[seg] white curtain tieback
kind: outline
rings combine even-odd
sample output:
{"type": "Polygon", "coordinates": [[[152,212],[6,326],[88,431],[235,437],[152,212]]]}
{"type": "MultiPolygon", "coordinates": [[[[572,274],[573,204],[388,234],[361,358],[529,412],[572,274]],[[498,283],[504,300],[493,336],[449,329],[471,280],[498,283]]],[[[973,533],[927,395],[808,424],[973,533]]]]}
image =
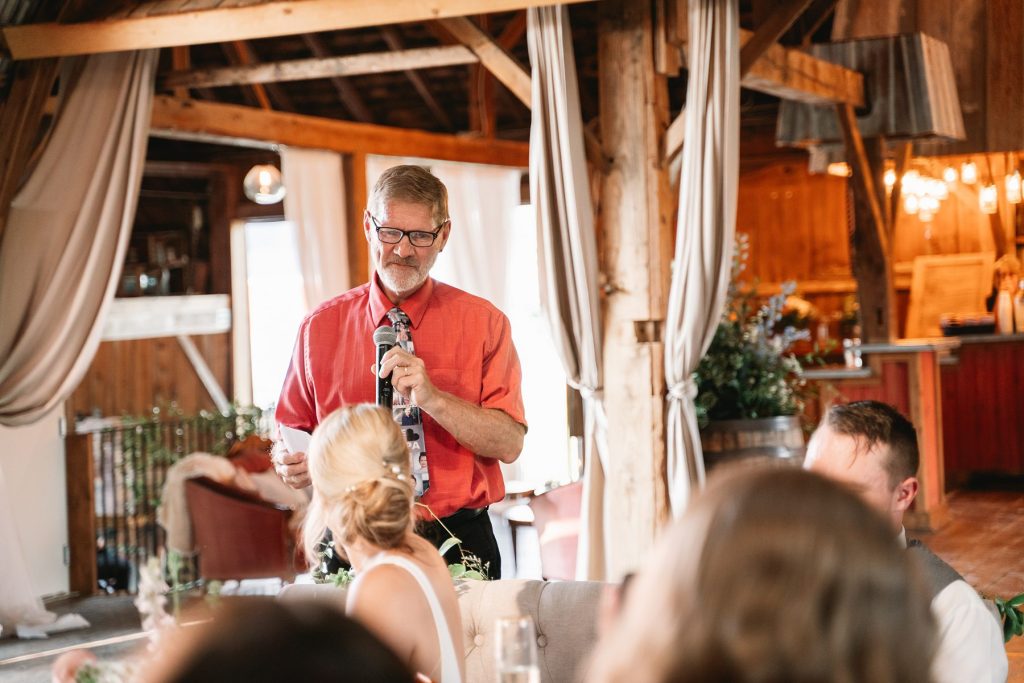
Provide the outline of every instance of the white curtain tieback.
{"type": "Polygon", "coordinates": [[[675,383],[669,388],[668,397],[671,400],[680,401],[687,397],[691,402],[695,400],[698,394],[698,388],[696,382],[690,377],[681,382],[675,383]]]}
{"type": "Polygon", "coordinates": [[[584,400],[590,400],[594,399],[599,400],[603,400],[603,387],[593,387],[574,382],[570,380],[568,383],[574,389],[579,392],[584,400]]]}

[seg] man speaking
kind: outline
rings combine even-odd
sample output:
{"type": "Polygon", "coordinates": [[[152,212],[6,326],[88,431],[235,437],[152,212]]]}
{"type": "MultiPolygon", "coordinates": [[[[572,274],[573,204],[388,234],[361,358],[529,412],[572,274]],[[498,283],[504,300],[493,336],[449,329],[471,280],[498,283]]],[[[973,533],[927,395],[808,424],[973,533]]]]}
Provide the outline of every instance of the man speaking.
{"type": "MultiPolygon", "coordinates": [[[[380,358],[378,377],[389,378],[394,388],[395,410],[406,432],[427,464],[430,486],[421,499],[419,532],[438,546],[449,537],[445,528],[462,541],[462,550],[476,555],[489,569],[489,578],[500,578],[500,557],[486,506],[505,497],[499,462],[513,463],[521,453],[526,427],[521,391],[521,370],[507,317],[485,300],[430,278],[428,274],[451,234],[446,187],[426,169],[403,164],[386,170],[374,185],[362,222],[375,272],[368,282],[319,305],[302,323],[276,411],[277,423],[310,433],[324,417],[341,406],[374,401],[378,388],[371,370],[377,363],[374,333],[381,325],[393,325],[398,342],[380,358]]],[[[304,453],[290,453],[279,444],[274,456],[276,470],[291,487],[303,488],[310,485],[304,453]]],[[[454,548],[447,559],[459,556],[454,548]]]]}

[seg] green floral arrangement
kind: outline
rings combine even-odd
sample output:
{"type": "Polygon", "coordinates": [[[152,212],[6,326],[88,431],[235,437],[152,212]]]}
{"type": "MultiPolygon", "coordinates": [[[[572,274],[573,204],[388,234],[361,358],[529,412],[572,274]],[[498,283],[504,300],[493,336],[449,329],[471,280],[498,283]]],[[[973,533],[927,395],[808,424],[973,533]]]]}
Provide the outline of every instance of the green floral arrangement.
{"type": "MultiPolygon", "coordinates": [[[[701,360],[693,377],[699,392],[695,401],[699,427],[703,428],[712,420],[747,419],[797,415],[802,412],[809,389],[803,376],[801,362],[790,350],[795,341],[810,339],[809,331],[790,325],[794,315],[785,311],[786,301],[795,291],[795,282],[784,282],[781,292],[771,297],[763,304],[756,300],[753,287],[740,288],[739,276],[745,268],[749,252],[749,237],[738,233],[726,306],[710,346],[701,360]]],[[[814,362],[816,349],[806,360],[814,362]]]]}

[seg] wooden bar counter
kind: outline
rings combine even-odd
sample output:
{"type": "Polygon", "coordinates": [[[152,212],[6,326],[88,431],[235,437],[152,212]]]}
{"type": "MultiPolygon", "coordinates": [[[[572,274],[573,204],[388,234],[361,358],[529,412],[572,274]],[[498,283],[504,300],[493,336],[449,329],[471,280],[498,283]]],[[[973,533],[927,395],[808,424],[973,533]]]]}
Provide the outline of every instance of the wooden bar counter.
{"type": "Polygon", "coordinates": [[[1004,475],[1024,475],[1024,334],[1003,335],[960,336],[960,347],[941,366],[943,434],[947,485],[951,488],[964,483],[972,473],[990,473],[1004,475]]]}

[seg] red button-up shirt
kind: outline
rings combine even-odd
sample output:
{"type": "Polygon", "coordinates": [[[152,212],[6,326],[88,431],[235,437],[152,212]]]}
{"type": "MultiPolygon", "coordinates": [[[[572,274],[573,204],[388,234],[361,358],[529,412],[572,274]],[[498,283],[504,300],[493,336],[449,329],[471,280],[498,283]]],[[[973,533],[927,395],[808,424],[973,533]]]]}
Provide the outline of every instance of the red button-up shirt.
{"type": "MultiPolygon", "coordinates": [[[[481,407],[501,410],[521,424],[526,424],[521,393],[521,370],[507,317],[485,300],[429,278],[423,286],[399,306],[410,318],[416,355],[423,360],[431,381],[437,388],[481,407]]],[[[368,282],[322,304],[303,321],[276,410],[277,423],[310,432],[329,414],[341,406],[374,402],[376,381],[371,371],[376,351],[372,338],[375,328],[388,322],[385,314],[393,307],[375,276],[368,282]]],[[[461,508],[479,508],[504,498],[504,483],[497,459],[477,456],[462,445],[422,410],[428,459],[430,487],[421,500],[439,517],[446,517],[461,508]]]]}

